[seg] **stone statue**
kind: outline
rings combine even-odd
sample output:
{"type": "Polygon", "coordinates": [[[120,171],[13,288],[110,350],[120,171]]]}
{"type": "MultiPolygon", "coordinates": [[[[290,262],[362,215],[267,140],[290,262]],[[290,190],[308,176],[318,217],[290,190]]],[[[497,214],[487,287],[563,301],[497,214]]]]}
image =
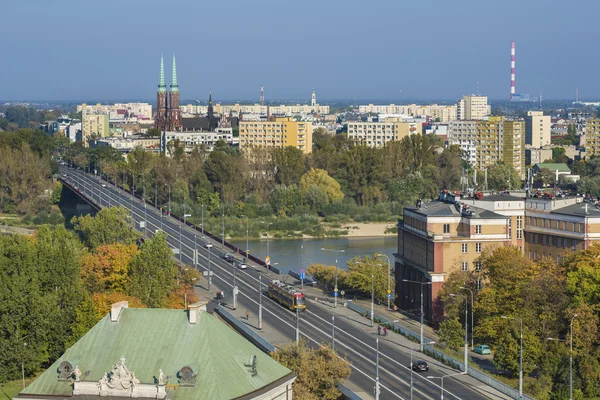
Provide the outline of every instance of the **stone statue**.
{"type": "Polygon", "coordinates": [[[113,367],[107,382],[107,387],[114,389],[128,389],[131,387],[132,379],[132,372],[128,370],[125,364],[125,358],[122,356],[118,364],[113,367]]]}
{"type": "Polygon", "coordinates": [[[159,385],[164,385],[164,380],[165,376],[162,370],[163,369],[159,369],[158,382],[159,385]]]}
{"type": "Polygon", "coordinates": [[[99,387],[101,391],[104,390],[104,387],[107,386],[108,381],[108,377],[107,373],[104,373],[103,377],[101,379],[98,384],[99,387]]]}
{"type": "Polygon", "coordinates": [[[80,377],[82,374],[77,365],[76,366],[72,374],[75,378],[75,381],[80,381],[80,377]]]}
{"type": "Polygon", "coordinates": [[[133,389],[138,385],[140,384],[140,380],[136,378],[134,373],[132,371],[131,380],[131,385],[133,389]]]}

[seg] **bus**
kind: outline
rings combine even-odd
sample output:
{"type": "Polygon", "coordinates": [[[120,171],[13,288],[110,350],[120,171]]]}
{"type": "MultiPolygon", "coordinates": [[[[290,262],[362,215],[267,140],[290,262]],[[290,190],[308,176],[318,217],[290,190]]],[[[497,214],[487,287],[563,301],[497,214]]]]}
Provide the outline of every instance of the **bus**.
{"type": "Polygon", "coordinates": [[[268,283],[268,296],[293,311],[297,310],[302,311],[306,309],[305,298],[304,294],[298,291],[293,287],[278,280],[273,280],[268,283]]]}

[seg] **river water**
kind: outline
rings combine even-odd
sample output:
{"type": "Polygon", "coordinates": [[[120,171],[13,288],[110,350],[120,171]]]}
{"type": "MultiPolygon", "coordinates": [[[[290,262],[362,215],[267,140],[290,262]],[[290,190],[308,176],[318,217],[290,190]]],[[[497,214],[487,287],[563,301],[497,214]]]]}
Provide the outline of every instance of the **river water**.
{"type": "MultiPolygon", "coordinates": [[[[269,240],[268,242],[271,264],[280,269],[282,274],[286,274],[290,269],[298,272],[302,267],[307,269],[310,264],[317,263],[328,265],[335,265],[337,256],[337,264],[340,269],[346,269],[346,261],[354,257],[382,253],[388,256],[393,264],[393,253],[397,252],[397,236],[391,235],[383,237],[355,238],[338,238],[269,240]],[[322,248],[334,250],[345,250],[341,253],[321,250],[322,248]]],[[[267,255],[267,239],[260,240],[250,240],[248,246],[251,254],[264,260],[267,255]]],[[[233,240],[232,244],[242,249],[246,248],[246,240],[233,240]]]]}

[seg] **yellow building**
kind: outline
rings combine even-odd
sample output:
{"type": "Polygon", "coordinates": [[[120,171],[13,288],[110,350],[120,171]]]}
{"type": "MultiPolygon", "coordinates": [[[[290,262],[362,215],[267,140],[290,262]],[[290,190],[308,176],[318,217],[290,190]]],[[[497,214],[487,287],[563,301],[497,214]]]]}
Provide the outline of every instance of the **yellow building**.
{"type": "Polygon", "coordinates": [[[386,143],[393,141],[400,141],[405,137],[411,134],[422,133],[422,127],[421,123],[413,122],[405,122],[398,118],[389,118],[384,122],[366,122],[352,121],[348,122],[347,130],[348,138],[371,147],[384,147],[386,143]]]}
{"type": "Polygon", "coordinates": [[[457,118],[460,120],[482,120],[491,114],[491,107],[488,103],[488,100],[486,96],[473,95],[469,95],[462,98],[457,104],[457,118]]]}
{"type": "Polygon", "coordinates": [[[239,130],[240,149],[250,153],[254,148],[281,148],[291,146],[298,148],[306,154],[312,153],[312,122],[296,121],[291,118],[286,117],[284,118],[278,118],[274,121],[240,121],[239,130]]]}
{"type": "Polygon", "coordinates": [[[589,159],[592,156],[600,156],[600,119],[588,119],[585,123],[585,133],[581,137],[581,147],[586,150],[584,154],[585,159],[589,159]]]}
{"type": "Polygon", "coordinates": [[[86,114],[82,116],[82,141],[84,146],[88,146],[88,140],[91,138],[101,138],[110,136],[109,121],[109,116],[106,114],[86,114]]]}

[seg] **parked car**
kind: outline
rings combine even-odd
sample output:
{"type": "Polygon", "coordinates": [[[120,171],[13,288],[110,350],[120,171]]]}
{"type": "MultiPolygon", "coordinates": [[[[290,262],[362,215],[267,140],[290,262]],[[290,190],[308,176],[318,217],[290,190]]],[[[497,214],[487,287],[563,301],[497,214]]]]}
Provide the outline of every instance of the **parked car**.
{"type": "Polygon", "coordinates": [[[491,350],[489,346],[487,345],[479,345],[474,348],[474,352],[483,355],[489,355],[491,354],[491,350]]]}
{"type": "Polygon", "coordinates": [[[429,371],[429,368],[427,362],[423,360],[418,360],[414,362],[413,361],[412,367],[413,371],[422,372],[424,371],[425,372],[429,371]]]}

